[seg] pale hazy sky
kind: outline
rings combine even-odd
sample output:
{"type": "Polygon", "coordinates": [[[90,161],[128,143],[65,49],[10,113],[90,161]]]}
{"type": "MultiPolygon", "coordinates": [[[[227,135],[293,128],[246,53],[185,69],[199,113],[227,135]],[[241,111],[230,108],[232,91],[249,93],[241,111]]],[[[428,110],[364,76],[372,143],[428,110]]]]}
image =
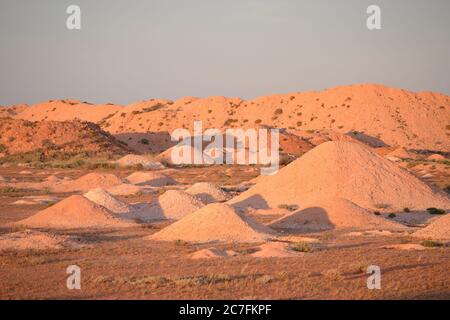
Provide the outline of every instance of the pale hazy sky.
{"type": "Polygon", "coordinates": [[[339,85],[372,82],[395,86],[417,91],[430,90],[450,94],[450,0],[444,0],[212,0],[38,0],[0,0],[0,104],[31,103],[52,99],[72,98],[99,103],[103,102],[126,103],[152,98],[178,98],[185,95],[198,96],[221,95],[248,98],[269,94],[322,89],[339,85]],[[369,31],[366,27],[366,8],[371,4],[378,4],[382,10],[382,31],[369,31]],[[66,27],[66,8],[72,4],[80,5],[82,12],[82,30],[70,32],[66,27]]]}

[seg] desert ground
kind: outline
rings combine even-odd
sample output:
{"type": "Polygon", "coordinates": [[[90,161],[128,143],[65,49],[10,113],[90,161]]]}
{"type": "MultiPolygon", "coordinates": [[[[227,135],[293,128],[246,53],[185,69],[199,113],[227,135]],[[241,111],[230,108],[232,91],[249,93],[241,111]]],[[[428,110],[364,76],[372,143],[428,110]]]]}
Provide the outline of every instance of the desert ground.
{"type": "Polygon", "coordinates": [[[198,98],[188,97],[175,101],[156,99],[120,106],[108,103],[99,105],[73,100],[55,100],[37,104],[0,107],[0,276],[0,299],[450,299],[450,158],[450,97],[434,92],[413,92],[379,85],[368,84],[333,88],[325,91],[266,96],[252,100],[220,97],[198,98]],[[170,155],[174,144],[169,133],[178,128],[192,129],[193,120],[202,120],[204,128],[280,128],[281,167],[274,176],[262,176],[260,165],[174,165],[170,155]],[[81,271],[81,290],[67,288],[67,266],[78,265],[81,271]],[[367,287],[368,266],[380,266],[381,288],[372,290],[367,287]]]}

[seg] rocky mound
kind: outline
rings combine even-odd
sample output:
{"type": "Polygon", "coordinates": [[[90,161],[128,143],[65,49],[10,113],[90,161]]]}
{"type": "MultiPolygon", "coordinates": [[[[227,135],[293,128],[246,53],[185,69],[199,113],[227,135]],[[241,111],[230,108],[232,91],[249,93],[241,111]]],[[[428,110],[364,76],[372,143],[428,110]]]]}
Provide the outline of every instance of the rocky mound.
{"type": "Polygon", "coordinates": [[[163,218],[168,219],[178,220],[204,206],[202,202],[195,197],[185,192],[178,190],[167,190],[164,194],[160,196],[156,202],[151,204],[149,211],[150,216],[163,218]]]}
{"type": "Polygon", "coordinates": [[[421,238],[427,239],[446,240],[450,240],[450,213],[443,216],[432,221],[429,225],[422,229],[414,233],[414,236],[421,238]]]}
{"type": "Polygon", "coordinates": [[[85,197],[95,203],[104,207],[110,211],[117,214],[122,214],[129,213],[132,211],[131,207],[127,204],[118,200],[114,197],[108,192],[100,188],[90,190],[90,191],[84,194],[84,198],[85,197]]]}
{"type": "Polygon", "coordinates": [[[46,250],[53,249],[76,248],[82,246],[81,239],[78,237],[52,234],[45,232],[30,230],[26,230],[22,231],[0,235],[0,250],[46,250]]]}
{"type": "Polygon", "coordinates": [[[207,204],[217,202],[222,202],[228,200],[228,195],[221,189],[215,185],[211,183],[207,182],[201,182],[193,185],[185,191],[186,192],[197,197],[203,202],[207,204]]]}
{"type": "Polygon", "coordinates": [[[129,152],[128,148],[117,140],[111,135],[103,130],[97,125],[93,123],[76,121],[77,120],[60,122],[46,121],[34,122],[23,120],[7,118],[3,118],[0,122],[0,153],[4,156],[34,152],[39,153],[37,157],[39,161],[51,160],[59,157],[67,159],[67,156],[74,156],[79,154],[88,155],[120,155],[129,152]]]}
{"type": "Polygon", "coordinates": [[[103,207],[94,203],[85,197],[77,195],[73,195],[50,207],[26,219],[17,222],[17,225],[22,225],[39,228],[51,228],[68,229],[87,228],[91,227],[96,228],[114,228],[135,226],[135,224],[118,218],[109,211],[103,207]]]}
{"type": "Polygon", "coordinates": [[[270,227],[275,228],[288,229],[306,232],[320,231],[338,228],[378,229],[402,229],[403,227],[399,224],[380,217],[360,207],[348,200],[336,198],[337,199],[324,200],[320,202],[320,205],[309,204],[305,203],[299,211],[287,215],[271,223],[270,227]]]}
{"type": "Polygon", "coordinates": [[[170,177],[160,173],[154,172],[135,172],[126,177],[126,181],[133,184],[138,185],[145,185],[155,187],[161,187],[176,184],[176,181],[170,177]]]}
{"type": "Polygon", "coordinates": [[[278,242],[270,242],[260,246],[256,252],[251,254],[252,257],[263,258],[283,258],[298,257],[303,255],[305,253],[296,252],[290,249],[288,243],[278,242]]]}
{"type": "Polygon", "coordinates": [[[225,204],[210,204],[187,216],[149,237],[150,240],[167,241],[172,241],[181,240],[191,242],[209,242],[214,241],[238,243],[245,243],[262,242],[271,237],[269,229],[236,212],[233,208],[225,204]]]}
{"type": "Polygon", "coordinates": [[[118,177],[113,174],[93,172],[85,175],[75,180],[63,181],[54,185],[51,189],[56,192],[70,192],[81,191],[86,192],[92,189],[99,188],[103,188],[105,189],[120,185],[124,182],[118,177]]]}
{"type": "Polygon", "coordinates": [[[306,202],[320,207],[324,200],[340,198],[346,199],[363,208],[370,208],[374,210],[382,206],[391,210],[396,210],[400,211],[407,207],[411,209],[421,210],[431,207],[450,208],[450,201],[445,194],[434,190],[429,186],[392,162],[376,154],[360,144],[339,141],[337,142],[327,142],[320,145],[286,167],[273,176],[262,177],[255,186],[229,202],[238,207],[251,207],[259,209],[273,208],[289,205],[296,205],[303,209],[306,202]]]}
{"type": "Polygon", "coordinates": [[[123,157],[116,161],[117,164],[124,167],[128,167],[143,166],[141,167],[145,169],[152,170],[163,169],[164,167],[161,163],[139,155],[130,154],[123,157]]]}

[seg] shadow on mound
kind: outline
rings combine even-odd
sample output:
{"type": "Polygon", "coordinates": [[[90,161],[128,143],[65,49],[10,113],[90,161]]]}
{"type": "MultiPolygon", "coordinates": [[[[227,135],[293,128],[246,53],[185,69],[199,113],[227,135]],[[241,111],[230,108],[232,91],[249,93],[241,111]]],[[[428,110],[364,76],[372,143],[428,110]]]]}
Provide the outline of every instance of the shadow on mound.
{"type": "Polygon", "coordinates": [[[283,217],[270,224],[270,227],[274,229],[286,229],[304,232],[312,232],[329,230],[333,229],[337,226],[332,223],[327,212],[324,208],[318,207],[311,207],[298,211],[283,217]]]}
{"type": "Polygon", "coordinates": [[[258,194],[249,197],[239,202],[231,204],[233,205],[230,205],[236,209],[244,209],[248,208],[259,209],[270,209],[269,205],[268,204],[264,198],[258,194]]]}
{"type": "Polygon", "coordinates": [[[388,147],[390,146],[380,139],[360,132],[347,132],[346,135],[356,140],[372,147],[378,148],[381,147],[388,147]]]}

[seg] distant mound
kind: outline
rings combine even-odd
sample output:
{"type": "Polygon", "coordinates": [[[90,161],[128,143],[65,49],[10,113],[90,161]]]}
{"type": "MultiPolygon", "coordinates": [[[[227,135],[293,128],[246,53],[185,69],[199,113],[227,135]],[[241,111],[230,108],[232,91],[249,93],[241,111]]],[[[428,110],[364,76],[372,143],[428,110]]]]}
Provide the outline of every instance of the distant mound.
{"type": "Polygon", "coordinates": [[[347,200],[338,198],[325,201],[321,201],[319,206],[304,204],[303,206],[305,209],[289,214],[271,223],[270,227],[275,228],[288,229],[300,231],[306,231],[310,232],[327,230],[337,228],[379,229],[400,229],[403,227],[399,224],[374,215],[373,213],[366,210],[347,200]]]}
{"type": "Polygon", "coordinates": [[[75,180],[69,180],[63,181],[54,185],[51,189],[55,192],[70,192],[81,191],[86,192],[92,189],[99,188],[107,189],[113,187],[117,186],[123,183],[121,179],[113,174],[103,173],[98,173],[94,172],[85,175],[75,180]]]}
{"type": "Polygon", "coordinates": [[[149,210],[150,216],[159,217],[163,219],[171,219],[178,220],[204,206],[202,202],[195,197],[185,192],[177,190],[169,190],[162,194],[155,203],[152,203],[149,210]]]}
{"type": "Polygon", "coordinates": [[[426,227],[414,233],[414,236],[421,238],[427,239],[444,240],[450,240],[450,214],[447,214],[434,220],[426,227]]]}
{"type": "Polygon", "coordinates": [[[23,225],[36,228],[76,229],[81,228],[117,228],[134,226],[134,223],[120,219],[109,211],[103,207],[94,203],[85,197],[77,195],[73,195],[46,209],[41,211],[30,217],[15,223],[18,225],[23,225]]]}
{"type": "Polygon", "coordinates": [[[230,201],[235,207],[252,207],[257,209],[276,208],[283,205],[296,205],[305,210],[304,203],[314,204],[319,208],[323,201],[333,198],[344,198],[363,208],[370,208],[374,210],[382,206],[391,210],[401,210],[405,207],[418,210],[422,210],[431,207],[450,208],[450,201],[444,193],[436,192],[426,184],[392,162],[376,154],[360,144],[339,141],[337,142],[328,142],[320,145],[286,167],[282,169],[275,175],[259,178],[257,184],[247,191],[230,201]]]}
{"type": "Polygon", "coordinates": [[[163,169],[165,167],[160,163],[158,162],[145,157],[143,156],[130,154],[123,157],[116,161],[117,164],[124,167],[131,166],[129,167],[140,166],[144,169],[153,170],[159,169],[163,169]]]}
{"type": "Polygon", "coordinates": [[[125,178],[127,182],[137,185],[145,185],[155,187],[161,187],[169,185],[173,185],[176,184],[176,181],[170,177],[160,173],[154,172],[150,172],[138,171],[140,172],[135,172],[131,174],[125,178]]]}
{"type": "Polygon", "coordinates": [[[27,108],[28,108],[28,105],[24,104],[19,104],[21,105],[5,106],[0,106],[0,118],[14,117],[15,116],[22,112],[27,108]]]}
{"type": "Polygon", "coordinates": [[[233,208],[225,204],[211,204],[202,208],[167,227],[149,237],[150,240],[169,241],[181,240],[189,242],[212,242],[212,241],[244,243],[262,242],[271,237],[269,229],[236,212],[233,208]]]}
{"type": "Polygon", "coordinates": [[[284,258],[299,257],[305,254],[301,252],[296,252],[290,249],[288,243],[278,242],[270,242],[262,245],[258,248],[259,250],[251,254],[252,257],[263,258],[284,258]]]}
{"type": "Polygon", "coordinates": [[[129,153],[128,148],[108,133],[100,129],[98,125],[89,122],[71,121],[60,122],[44,121],[36,122],[7,118],[3,118],[0,122],[0,157],[35,152],[37,160],[43,161],[55,159],[66,159],[70,156],[81,155],[119,155],[129,153]]]}
{"type": "Polygon", "coordinates": [[[201,182],[193,185],[185,191],[195,196],[205,203],[222,202],[228,200],[228,195],[224,191],[213,184],[208,182],[201,182]]]}

